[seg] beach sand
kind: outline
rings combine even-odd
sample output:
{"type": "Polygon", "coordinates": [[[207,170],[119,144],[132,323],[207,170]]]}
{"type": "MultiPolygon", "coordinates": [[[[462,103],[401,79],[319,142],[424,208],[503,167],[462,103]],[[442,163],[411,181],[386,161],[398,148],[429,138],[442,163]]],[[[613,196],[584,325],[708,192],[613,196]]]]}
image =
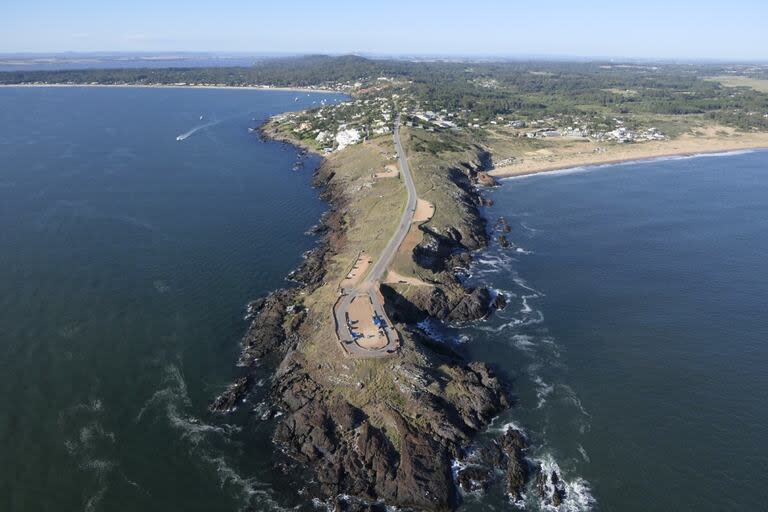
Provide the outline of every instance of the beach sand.
{"type": "Polygon", "coordinates": [[[412,221],[414,223],[420,223],[425,222],[431,219],[434,214],[434,205],[423,199],[418,199],[415,212],[412,221]]]}
{"type": "Polygon", "coordinates": [[[671,140],[654,141],[624,144],[589,141],[578,144],[553,145],[547,148],[524,153],[513,164],[492,169],[489,174],[497,178],[519,176],[566,169],[577,167],[613,164],[631,161],[680,156],[762,149],[768,149],[768,133],[738,133],[731,129],[720,127],[712,127],[693,135],[687,134],[671,140]]]}

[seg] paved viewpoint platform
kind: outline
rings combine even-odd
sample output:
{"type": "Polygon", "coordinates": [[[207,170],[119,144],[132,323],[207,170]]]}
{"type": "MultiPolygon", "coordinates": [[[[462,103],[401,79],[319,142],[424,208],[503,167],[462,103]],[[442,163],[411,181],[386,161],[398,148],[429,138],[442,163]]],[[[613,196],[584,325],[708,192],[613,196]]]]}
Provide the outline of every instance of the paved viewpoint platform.
{"type": "Polygon", "coordinates": [[[340,296],[334,308],[334,317],[336,332],[343,349],[347,355],[355,357],[387,357],[396,353],[400,345],[399,335],[382,307],[383,300],[377,290],[359,290],[340,296]]]}
{"type": "MultiPolygon", "coordinates": [[[[335,332],[342,347],[348,356],[367,358],[386,357],[396,354],[400,346],[400,336],[384,310],[384,300],[380,292],[382,278],[389,267],[395,254],[404,241],[416,214],[418,205],[414,182],[401,144],[399,131],[400,117],[395,120],[394,143],[398,156],[399,167],[407,193],[407,200],[397,228],[375,263],[370,260],[364,251],[361,251],[339,287],[340,296],[334,305],[332,314],[335,324],[335,332]]],[[[431,215],[430,204],[421,204],[420,216],[431,215]]]]}

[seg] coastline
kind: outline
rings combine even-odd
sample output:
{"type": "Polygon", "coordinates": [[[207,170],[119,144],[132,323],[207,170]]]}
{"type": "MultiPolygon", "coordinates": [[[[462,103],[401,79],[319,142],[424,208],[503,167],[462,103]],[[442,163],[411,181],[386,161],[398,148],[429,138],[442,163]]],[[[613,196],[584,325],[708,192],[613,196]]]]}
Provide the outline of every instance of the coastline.
{"type": "Polygon", "coordinates": [[[226,89],[247,90],[270,91],[298,92],[313,93],[338,94],[347,94],[345,92],[329,89],[324,89],[300,87],[282,87],[262,85],[233,86],[227,85],[192,85],[170,84],[99,84],[85,83],[81,84],[69,83],[21,83],[19,84],[0,84],[0,88],[71,88],[78,87],[101,88],[157,88],[180,89],[226,89]]]}
{"type": "Polygon", "coordinates": [[[498,179],[513,178],[580,168],[591,168],[636,162],[642,162],[673,158],[690,158],[700,156],[768,150],[768,134],[747,134],[754,136],[739,142],[717,139],[701,141],[693,147],[684,143],[682,147],[676,148],[672,145],[675,141],[645,148],[637,146],[623,155],[619,156],[615,153],[610,152],[587,155],[581,154],[559,158],[555,157],[556,161],[526,162],[520,165],[506,166],[490,170],[488,174],[498,179]]]}
{"type": "Polygon", "coordinates": [[[318,150],[317,148],[313,147],[287,135],[279,133],[272,125],[273,116],[272,118],[268,119],[256,128],[256,132],[264,139],[268,139],[288,145],[300,152],[304,152],[313,154],[322,158],[318,166],[313,172],[315,172],[325,163],[327,155],[318,150]]]}
{"type": "MultiPolygon", "coordinates": [[[[484,318],[493,310],[501,308],[485,288],[467,289],[448,276],[424,297],[404,297],[400,289],[382,287],[386,307],[403,339],[398,360],[340,358],[339,348],[329,329],[329,302],[336,297],[336,282],[346,271],[347,254],[356,247],[355,220],[347,215],[361,206],[357,184],[372,177],[358,162],[366,157],[387,158],[380,141],[361,145],[322,158],[311,179],[329,208],[314,231],[321,236],[317,246],[305,254],[305,261],[287,277],[299,286],[281,288],[248,304],[248,327],[242,339],[242,350],[232,384],[209,405],[213,413],[225,414],[237,409],[255,383],[250,369],[265,363],[273,369],[268,417],[279,418],[272,436],[275,445],[287,458],[285,469],[297,464],[313,473],[318,498],[339,510],[362,511],[379,504],[429,511],[454,510],[460,500],[460,492],[473,489],[478,479],[487,483],[505,473],[510,491],[518,495],[536,473],[523,458],[527,440],[513,429],[501,434],[505,441],[492,445],[499,453],[488,461],[488,472],[477,475],[475,466],[455,472],[454,461],[463,459],[475,437],[502,411],[509,408],[508,387],[486,363],[467,359],[465,355],[432,339],[418,329],[413,315],[463,323],[484,318]],[[377,468],[372,472],[354,470],[363,467],[377,468]]],[[[482,171],[479,158],[461,172],[439,173],[440,179],[450,183],[465,207],[471,231],[465,236],[484,246],[491,238],[477,208],[482,202],[477,177],[482,171]]],[[[441,236],[435,243],[466,264],[475,248],[441,236]]],[[[278,141],[303,151],[297,141],[285,136],[278,141]]],[[[259,133],[266,139],[274,139],[262,125],[259,133]]],[[[397,182],[384,180],[378,187],[393,187],[397,182]]]]}

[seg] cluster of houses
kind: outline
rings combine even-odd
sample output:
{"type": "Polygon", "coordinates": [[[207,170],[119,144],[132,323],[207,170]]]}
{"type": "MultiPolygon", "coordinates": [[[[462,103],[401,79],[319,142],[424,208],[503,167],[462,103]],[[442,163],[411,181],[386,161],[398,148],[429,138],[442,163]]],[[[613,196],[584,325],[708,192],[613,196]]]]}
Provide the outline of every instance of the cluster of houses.
{"type": "Polygon", "coordinates": [[[455,113],[449,113],[445,108],[438,113],[429,110],[425,111],[417,110],[412,115],[413,118],[427,124],[433,125],[438,128],[456,128],[457,126],[455,113]]]}
{"type": "Polygon", "coordinates": [[[544,120],[538,120],[527,123],[523,121],[511,121],[506,125],[514,129],[533,128],[526,131],[519,132],[518,135],[533,139],[558,138],[583,139],[590,139],[598,141],[608,141],[622,143],[638,142],[656,140],[665,140],[665,136],[661,131],[654,127],[639,129],[631,129],[625,126],[623,121],[615,118],[596,122],[592,122],[578,118],[570,119],[558,124],[556,119],[549,118],[544,120]]]}
{"type": "Polygon", "coordinates": [[[657,129],[653,127],[640,130],[632,130],[622,126],[613,130],[607,131],[590,131],[585,129],[569,127],[563,128],[543,128],[532,131],[525,132],[525,137],[534,139],[551,138],[592,139],[599,141],[610,141],[622,143],[638,142],[656,140],[663,140],[667,137],[657,129]]]}
{"type": "Polygon", "coordinates": [[[512,129],[517,136],[535,139],[550,139],[563,138],[625,143],[665,139],[665,134],[653,127],[639,129],[626,127],[620,118],[593,118],[586,116],[564,115],[535,120],[525,120],[498,115],[491,119],[476,117],[471,110],[463,109],[452,112],[437,105],[416,102],[410,95],[401,96],[387,89],[393,79],[380,77],[370,81],[338,84],[333,87],[339,90],[365,91],[365,97],[335,104],[322,103],[319,109],[283,115],[278,121],[292,125],[291,130],[302,139],[310,141],[325,153],[337,151],[370,138],[389,134],[392,130],[392,123],[397,110],[403,114],[404,123],[408,126],[421,128],[429,131],[491,128],[495,126],[512,129]]]}
{"type": "Polygon", "coordinates": [[[316,110],[286,114],[274,117],[273,120],[281,124],[290,126],[291,131],[304,140],[311,141],[325,153],[338,151],[372,137],[389,134],[392,130],[392,122],[395,116],[392,96],[377,96],[372,98],[360,99],[333,104],[323,104],[316,110]]]}

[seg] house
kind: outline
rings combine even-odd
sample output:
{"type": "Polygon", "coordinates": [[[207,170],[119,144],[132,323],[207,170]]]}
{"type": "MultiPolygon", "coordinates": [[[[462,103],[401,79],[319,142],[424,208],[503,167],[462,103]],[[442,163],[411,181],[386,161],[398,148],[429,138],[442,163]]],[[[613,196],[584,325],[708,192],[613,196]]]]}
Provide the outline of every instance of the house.
{"type": "Polygon", "coordinates": [[[338,145],[337,150],[341,150],[345,148],[350,145],[356,144],[361,140],[361,136],[359,130],[352,128],[340,130],[336,135],[335,140],[338,145]]]}

